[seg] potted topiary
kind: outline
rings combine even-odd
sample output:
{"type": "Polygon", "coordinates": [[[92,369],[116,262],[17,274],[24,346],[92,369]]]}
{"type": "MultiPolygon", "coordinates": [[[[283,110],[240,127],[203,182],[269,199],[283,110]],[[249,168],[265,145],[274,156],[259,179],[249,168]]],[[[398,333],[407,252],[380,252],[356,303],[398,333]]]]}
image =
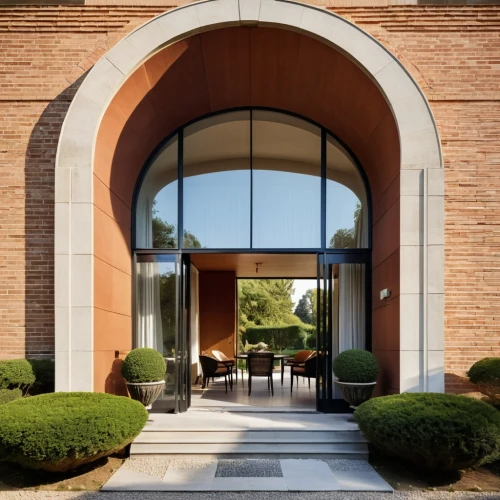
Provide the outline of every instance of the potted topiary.
{"type": "Polygon", "coordinates": [[[335,383],[339,389],[342,396],[349,404],[354,409],[370,398],[375,387],[379,369],[378,364],[374,355],[368,351],[361,349],[351,349],[341,352],[335,359],[333,363],[333,369],[335,377],[335,383]]]}
{"type": "Polygon", "coordinates": [[[122,376],[125,380],[131,398],[141,402],[145,407],[150,407],[162,392],[165,381],[166,363],[161,353],[151,348],[138,348],[131,351],[125,358],[121,371],[122,376]]]}

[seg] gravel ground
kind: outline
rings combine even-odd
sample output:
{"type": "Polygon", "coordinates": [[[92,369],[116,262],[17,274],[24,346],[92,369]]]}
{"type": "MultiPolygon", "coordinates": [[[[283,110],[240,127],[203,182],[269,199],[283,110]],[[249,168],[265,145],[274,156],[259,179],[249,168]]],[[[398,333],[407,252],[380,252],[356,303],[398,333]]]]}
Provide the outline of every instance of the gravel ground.
{"type": "Polygon", "coordinates": [[[193,469],[204,468],[218,460],[214,459],[192,459],[188,458],[184,459],[180,458],[150,457],[152,458],[140,457],[126,459],[122,467],[137,472],[143,473],[154,477],[163,478],[168,468],[173,467],[177,469],[193,469]]]}
{"type": "Polygon", "coordinates": [[[443,492],[398,492],[392,493],[328,492],[300,493],[280,492],[250,492],[240,493],[230,492],[226,493],[222,492],[201,493],[147,492],[108,493],[100,492],[62,492],[44,491],[40,492],[30,491],[19,491],[15,492],[0,492],[0,500],[70,500],[74,499],[87,500],[164,500],[168,497],[168,500],[500,500],[499,493],[480,493],[458,492],[453,493],[443,492]]]}
{"type": "Polygon", "coordinates": [[[327,463],[330,468],[333,472],[338,471],[355,471],[359,472],[374,471],[373,467],[365,460],[358,460],[336,459],[323,459],[324,462],[327,463]]]}
{"type": "Polygon", "coordinates": [[[219,459],[217,469],[215,476],[220,477],[283,477],[283,475],[279,459],[247,459],[219,459]]]}

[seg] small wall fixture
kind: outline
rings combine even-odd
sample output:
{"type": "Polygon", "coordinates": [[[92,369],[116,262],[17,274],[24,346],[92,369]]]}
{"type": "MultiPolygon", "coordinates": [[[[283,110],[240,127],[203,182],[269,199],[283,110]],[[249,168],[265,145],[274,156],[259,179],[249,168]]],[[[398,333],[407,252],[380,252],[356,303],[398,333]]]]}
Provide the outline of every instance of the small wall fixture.
{"type": "Polygon", "coordinates": [[[260,265],[261,267],[262,263],[263,262],[259,262],[255,263],[256,267],[256,271],[255,269],[256,274],[258,274],[259,268],[260,265]]]}
{"type": "Polygon", "coordinates": [[[388,289],[385,289],[380,291],[380,300],[387,299],[390,297],[391,293],[392,292],[388,289]]]}

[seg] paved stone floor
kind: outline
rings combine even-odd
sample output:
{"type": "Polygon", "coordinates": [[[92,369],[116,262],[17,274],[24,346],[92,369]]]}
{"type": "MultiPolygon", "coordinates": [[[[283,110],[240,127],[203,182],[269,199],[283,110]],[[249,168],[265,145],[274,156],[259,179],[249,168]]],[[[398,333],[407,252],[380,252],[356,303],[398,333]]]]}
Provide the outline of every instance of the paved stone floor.
{"type": "Polygon", "coordinates": [[[320,491],[372,491],[393,492],[391,488],[367,462],[362,460],[315,459],[189,459],[137,458],[128,459],[103,487],[101,491],[175,491],[184,492],[207,491],[231,491],[236,492],[259,491],[301,491],[305,492],[320,491]]]}
{"type": "Polygon", "coordinates": [[[0,500],[71,500],[75,499],[82,500],[166,500],[225,500],[499,500],[499,493],[447,492],[396,492],[392,493],[372,492],[312,492],[308,493],[300,492],[205,492],[191,493],[171,492],[167,495],[163,492],[66,492],[44,491],[24,491],[0,492],[0,500]]]}

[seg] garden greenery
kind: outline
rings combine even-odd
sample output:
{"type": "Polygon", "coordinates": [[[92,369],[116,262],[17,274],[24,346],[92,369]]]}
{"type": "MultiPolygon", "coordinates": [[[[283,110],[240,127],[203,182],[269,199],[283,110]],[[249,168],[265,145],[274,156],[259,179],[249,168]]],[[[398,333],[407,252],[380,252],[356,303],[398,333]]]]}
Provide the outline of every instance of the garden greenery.
{"type": "Polygon", "coordinates": [[[25,391],[29,388],[29,386],[35,382],[35,375],[29,362],[25,359],[17,359],[15,360],[10,360],[0,361],[0,389],[11,389],[18,388],[25,391]]]}
{"type": "Polygon", "coordinates": [[[140,433],[148,418],[148,413],[141,403],[128,398],[101,393],[52,393],[20,399],[0,406],[0,459],[17,463],[24,467],[52,471],[67,471],[119,451],[127,445],[140,433]]]}
{"type": "Polygon", "coordinates": [[[383,452],[413,462],[416,466],[432,470],[457,470],[494,461],[500,458],[500,412],[490,405],[472,398],[450,394],[426,393],[404,393],[396,395],[374,398],[364,403],[355,411],[354,416],[363,434],[369,442],[383,452]]]}
{"type": "Polygon", "coordinates": [[[17,388],[13,389],[0,389],[0,405],[2,405],[21,398],[22,397],[22,393],[21,389],[17,388]]]}
{"type": "Polygon", "coordinates": [[[377,361],[374,355],[368,351],[361,349],[351,349],[342,352],[334,359],[333,366],[334,373],[340,382],[363,383],[371,383],[377,380],[379,370],[377,361]]]}
{"type": "Polygon", "coordinates": [[[472,365],[467,374],[471,382],[477,385],[480,392],[486,395],[493,404],[500,405],[500,358],[496,357],[489,357],[478,361],[472,365]]]}
{"type": "Polygon", "coordinates": [[[256,344],[262,341],[269,346],[270,350],[280,351],[288,348],[295,349],[308,349],[308,338],[315,330],[313,326],[302,324],[295,324],[284,326],[263,326],[247,327],[246,331],[243,335],[242,340],[251,344],[256,344]]]}
{"type": "Polygon", "coordinates": [[[143,383],[161,381],[164,379],[166,368],[166,363],[161,353],[151,348],[138,348],[131,351],[125,358],[121,371],[122,376],[128,383],[143,383]]]}

